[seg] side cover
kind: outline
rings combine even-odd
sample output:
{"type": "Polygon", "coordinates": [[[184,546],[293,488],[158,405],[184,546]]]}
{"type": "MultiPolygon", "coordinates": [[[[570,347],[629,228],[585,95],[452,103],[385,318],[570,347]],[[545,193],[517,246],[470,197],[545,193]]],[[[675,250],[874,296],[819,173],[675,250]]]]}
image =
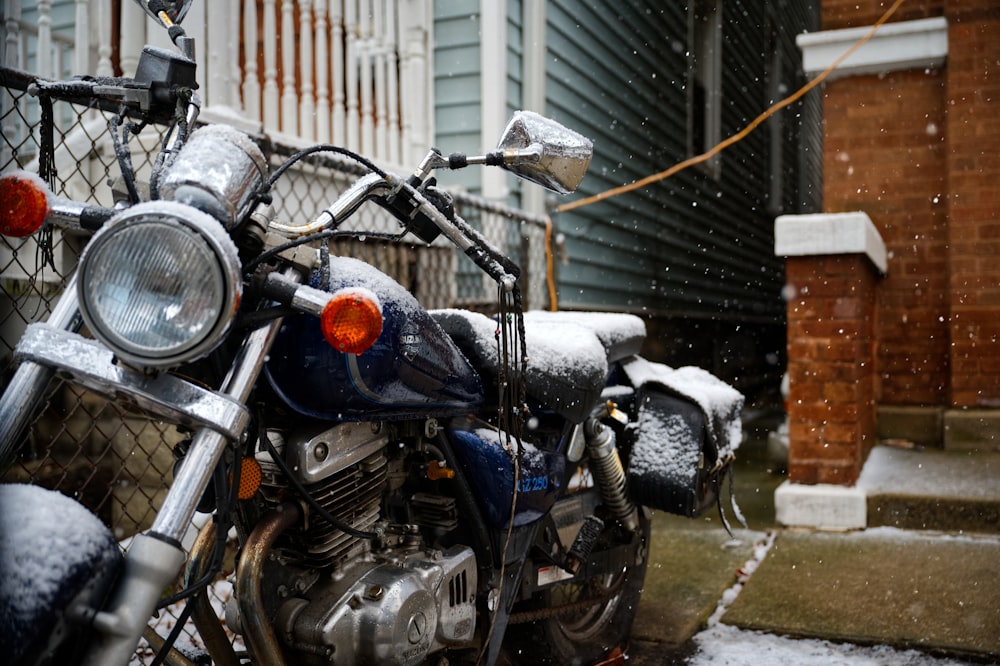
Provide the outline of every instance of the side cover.
{"type": "Polygon", "coordinates": [[[298,413],[319,419],[360,421],[451,416],[465,413],[483,401],[483,391],[479,376],[449,337],[406,289],[380,271],[361,261],[345,257],[330,257],[328,283],[321,286],[319,273],[313,276],[312,285],[332,292],[344,287],[362,287],[375,293],[382,305],[383,331],[373,347],[360,355],[341,353],[327,344],[320,330],[318,319],[304,314],[287,317],[266,363],[265,372],[270,384],[281,398],[298,413]]]}
{"type": "Polygon", "coordinates": [[[643,505],[692,518],[699,515],[717,502],[720,477],[712,474],[718,454],[705,438],[704,415],[694,403],[657,391],[646,391],[639,398],[639,423],[628,471],[628,483],[633,498],[643,505]]]}
{"type": "Polygon", "coordinates": [[[516,476],[511,455],[505,447],[505,438],[492,426],[469,417],[452,419],[446,429],[466,474],[477,489],[477,497],[487,519],[493,527],[502,528],[511,522],[511,502],[516,480],[518,500],[512,522],[514,526],[523,526],[538,520],[547,513],[561,493],[561,486],[565,473],[565,458],[563,454],[546,452],[526,442],[522,442],[523,452],[520,462],[520,474],[516,476]]]}

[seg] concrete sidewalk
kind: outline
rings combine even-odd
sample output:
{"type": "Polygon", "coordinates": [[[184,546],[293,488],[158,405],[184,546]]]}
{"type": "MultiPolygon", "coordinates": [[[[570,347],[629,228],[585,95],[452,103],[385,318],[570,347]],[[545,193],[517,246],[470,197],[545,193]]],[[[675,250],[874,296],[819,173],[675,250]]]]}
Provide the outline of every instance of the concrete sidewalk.
{"type": "Polygon", "coordinates": [[[995,535],[970,537],[920,533],[885,527],[845,534],[781,532],[756,571],[721,619],[724,624],[796,636],[869,644],[883,644],[951,655],[1000,659],[1000,539],[995,535]]]}
{"type": "Polygon", "coordinates": [[[744,467],[737,470],[737,493],[752,529],[738,530],[732,540],[715,517],[692,520],[656,513],[647,582],[628,655],[633,664],[680,664],[697,647],[691,640],[722,604],[721,623],[788,636],[915,649],[979,663],[1000,663],[1000,525],[996,519],[1000,498],[1000,453],[977,457],[941,455],[938,451],[875,450],[865,474],[870,527],[864,530],[836,533],[776,528],[773,523],[773,490],[784,477],[768,474],[753,450],[744,450],[744,467]]]}

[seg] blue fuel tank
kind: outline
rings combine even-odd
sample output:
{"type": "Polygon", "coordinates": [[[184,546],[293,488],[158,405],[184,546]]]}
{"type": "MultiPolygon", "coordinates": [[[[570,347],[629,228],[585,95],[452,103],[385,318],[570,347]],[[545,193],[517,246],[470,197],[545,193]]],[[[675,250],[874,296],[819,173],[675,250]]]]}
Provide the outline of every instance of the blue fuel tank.
{"type": "Polygon", "coordinates": [[[265,375],[275,391],[294,411],[309,417],[327,420],[373,421],[412,418],[437,418],[469,413],[482,403],[485,394],[479,376],[451,339],[405,288],[367,263],[349,257],[330,257],[328,284],[320,286],[319,272],[313,275],[312,286],[333,292],[346,287],[367,289],[377,296],[382,307],[383,331],[374,346],[360,355],[342,353],[331,347],[321,333],[318,319],[305,314],[286,317],[265,366],[265,375]]]}

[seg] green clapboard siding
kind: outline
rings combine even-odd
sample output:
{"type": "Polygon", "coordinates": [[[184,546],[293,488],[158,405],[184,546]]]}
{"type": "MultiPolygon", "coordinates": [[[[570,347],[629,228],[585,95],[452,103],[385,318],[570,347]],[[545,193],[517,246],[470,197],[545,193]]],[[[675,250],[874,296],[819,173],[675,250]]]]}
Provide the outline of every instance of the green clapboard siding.
{"type": "MultiPolygon", "coordinates": [[[[554,217],[566,251],[558,269],[559,300],[562,307],[625,310],[654,315],[733,321],[779,322],[784,318],[783,263],[773,255],[773,219],[778,213],[816,211],[820,204],[820,135],[818,98],[807,97],[720,155],[717,173],[697,166],[647,188],[554,217]]],[[[653,0],[547,0],[546,5],[546,114],[594,140],[596,153],[579,193],[562,201],[600,192],[657,173],[688,157],[690,128],[688,3],[653,0]]],[[[721,137],[735,134],[771,104],[804,84],[794,35],[818,28],[817,0],[727,0],[721,3],[722,45],[721,137]]],[[[479,2],[434,0],[436,143],[444,152],[482,150],[480,90],[484,79],[505,87],[507,110],[521,109],[524,61],[523,20],[528,8],[523,0],[507,0],[507,78],[481,70],[479,2]]],[[[479,170],[441,174],[442,182],[479,192],[479,170]]],[[[511,180],[511,203],[517,204],[522,185],[511,180]]]]}
{"type": "MultiPolygon", "coordinates": [[[[434,88],[435,110],[435,144],[443,153],[460,152],[474,153],[479,149],[481,129],[480,89],[481,85],[480,20],[478,4],[460,0],[434,0],[434,88]]],[[[471,191],[479,191],[479,173],[475,168],[441,175],[441,180],[447,184],[460,186],[471,191]]]]}
{"type": "MultiPolygon", "coordinates": [[[[434,57],[435,145],[445,153],[456,152],[475,154],[494,148],[493,144],[483,145],[480,90],[483,79],[491,80],[497,73],[482,71],[480,47],[481,20],[479,3],[466,0],[434,0],[434,57]]],[[[523,50],[521,42],[522,24],[522,0],[507,0],[507,46],[506,79],[495,84],[505,86],[508,115],[521,108],[521,99],[523,50]]],[[[442,182],[463,187],[471,192],[480,192],[480,169],[468,169],[463,171],[439,174],[442,182]]],[[[512,178],[511,186],[516,191],[518,182],[512,178]]]]}
{"type": "MultiPolygon", "coordinates": [[[[506,78],[500,78],[500,72],[483,71],[480,47],[481,30],[493,28],[482,25],[479,2],[456,0],[434,0],[434,83],[435,107],[435,144],[443,153],[460,152],[477,155],[494,148],[499,136],[487,138],[485,146],[482,130],[481,86],[484,80],[490,84],[504,87],[507,115],[521,108],[523,71],[522,22],[522,0],[506,0],[506,78]]],[[[458,299],[481,297],[483,273],[470,261],[460,256],[457,269],[458,299]]],[[[473,193],[481,193],[481,166],[452,172],[442,171],[438,173],[439,181],[449,186],[462,188],[473,193]]],[[[508,203],[515,206],[519,204],[520,181],[511,175],[509,181],[511,194],[508,203]]],[[[467,220],[474,226],[480,225],[476,216],[467,220]]],[[[516,247],[516,237],[510,241],[516,247]]]]}
{"type": "MultiPolygon", "coordinates": [[[[650,187],[558,216],[555,223],[565,239],[569,261],[559,268],[560,304],[566,307],[631,310],[645,313],[741,321],[778,321],[784,316],[782,262],[773,256],[773,214],[814,208],[817,187],[805,198],[799,192],[803,184],[819,181],[800,178],[800,134],[819,133],[819,127],[801,125],[801,105],[785,112],[786,123],[761,128],[722,154],[719,180],[697,166],[650,187]],[[782,133],[781,202],[770,201],[771,130],[782,133]]],[[[636,0],[612,3],[589,0],[550,0],[547,4],[547,113],[595,140],[595,157],[579,192],[586,196],[659,172],[687,157],[688,18],[686,4],[636,0]]],[[[766,82],[772,48],[783,49],[787,63],[782,69],[788,93],[800,85],[793,35],[807,28],[808,3],[722,2],[723,47],[722,86],[722,137],[736,133],[770,104],[766,82]]],[[[811,157],[818,158],[818,143],[801,143],[814,149],[811,157]]]]}

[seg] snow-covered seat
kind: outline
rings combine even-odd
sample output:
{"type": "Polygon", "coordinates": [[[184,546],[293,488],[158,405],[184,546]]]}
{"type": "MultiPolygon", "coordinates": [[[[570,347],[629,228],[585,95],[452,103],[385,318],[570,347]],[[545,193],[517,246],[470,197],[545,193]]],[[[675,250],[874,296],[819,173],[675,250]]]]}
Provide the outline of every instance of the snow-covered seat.
{"type": "Polygon", "coordinates": [[[634,315],[622,313],[583,312],[563,311],[557,312],[539,311],[531,311],[525,314],[526,331],[540,330],[550,326],[557,336],[559,327],[569,325],[581,326],[591,331],[598,338],[605,350],[608,363],[612,363],[634,355],[638,354],[645,339],[646,332],[645,325],[642,319],[634,315]]]}
{"type": "MultiPolygon", "coordinates": [[[[641,319],[632,315],[576,312],[530,312],[525,314],[525,332],[528,362],[525,381],[528,396],[576,423],[586,418],[597,401],[606,381],[610,364],[638,353],[645,336],[645,326],[641,319]]],[[[453,339],[487,382],[496,381],[498,364],[497,321],[482,314],[461,310],[438,310],[431,313],[435,320],[453,339]]]]}

